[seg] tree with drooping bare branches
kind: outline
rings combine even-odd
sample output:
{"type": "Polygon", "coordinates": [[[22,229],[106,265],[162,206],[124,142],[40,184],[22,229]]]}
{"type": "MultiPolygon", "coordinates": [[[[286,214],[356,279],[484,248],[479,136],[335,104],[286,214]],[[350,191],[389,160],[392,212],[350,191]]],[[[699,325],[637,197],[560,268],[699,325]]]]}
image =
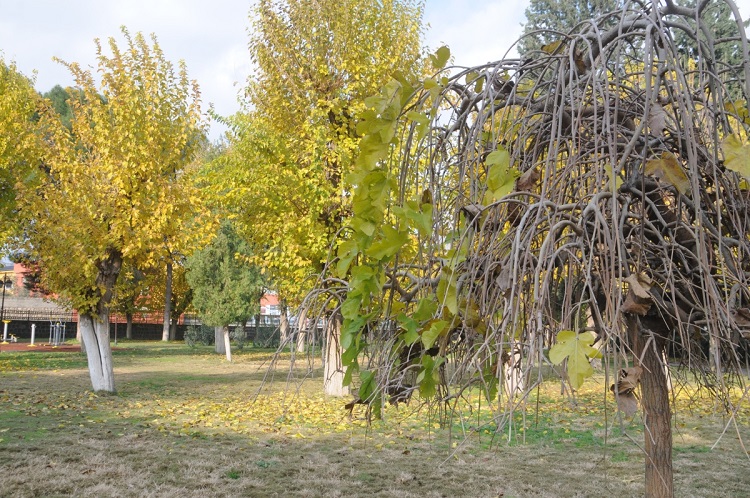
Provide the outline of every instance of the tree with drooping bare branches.
{"type": "MultiPolygon", "coordinates": [[[[515,409],[514,393],[527,391],[541,381],[540,363],[564,364],[568,388],[573,392],[593,373],[590,361],[604,353],[604,365],[620,409],[633,410],[633,392],[639,384],[645,425],[646,492],[648,496],[672,496],[670,373],[685,367],[728,404],[730,385],[744,382],[738,373],[750,329],[750,168],[747,143],[749,62],[715,64],[712,56],[721,44],[736,44],[748,53],[747,37],[735,3],[727,1],[738,28],[729,36],[714,40],[701,15],[706,2],[693,9],[669,2],[628,5],[606,17],[606,26],[590,20],[524,61],[509,59],[473,68],[449,68],[422,82],[395,81],[387,85],[362,116],[360,154],[351,177],[354,213],[335,259],[331,260],[310,298],[326,306],[337,301],[343,320],[341,339],[348,382],[359,372],[359,399],[376,414],[383,402],[405,399],[417,390],[423,398],[443,402],[478,384],[501,413],[515,409]],[[674,40],[680,33],[695,41],[694,57],[679,52],[674,40]]],[[[448,54],[439,51],[433,60],[445,64],[448,54]]]]}

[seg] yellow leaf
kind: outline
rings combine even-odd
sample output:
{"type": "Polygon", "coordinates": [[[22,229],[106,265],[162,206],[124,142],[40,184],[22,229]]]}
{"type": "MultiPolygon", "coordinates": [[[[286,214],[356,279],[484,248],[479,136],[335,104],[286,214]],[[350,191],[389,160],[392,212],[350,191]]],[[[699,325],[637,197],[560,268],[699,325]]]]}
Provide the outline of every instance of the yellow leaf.
{"type": "Polygon", "coordinates": [[[742,144],[741,139],[735,135],[729,135],[722,143],[722,148],[724,155],[724,164],[726,168],[738,173],[747,179],[750,179],[750,146],[742,144]]]}
{"type": "Polygon", "coordinates": [[[677,158],[672,152],[664,151],[659,159],[652,159],[647,161],[644,170],[645,175],[658,177],[661,180],[674,186],[680,194],[684,194],[690,191],[690,181],[677,158]]]}

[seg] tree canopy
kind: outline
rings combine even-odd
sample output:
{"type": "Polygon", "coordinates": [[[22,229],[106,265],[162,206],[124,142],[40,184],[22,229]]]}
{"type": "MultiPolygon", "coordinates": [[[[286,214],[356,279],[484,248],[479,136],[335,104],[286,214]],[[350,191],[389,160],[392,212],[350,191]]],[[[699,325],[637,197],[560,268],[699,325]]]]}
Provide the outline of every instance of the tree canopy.
{"type": "Polygon", "coordinates": [[[307,2],[262,0],[252,9],[250,55],[258,70],[250,78],[247,89],[247,110],[233,117],[228,154],[218,162],[220,178],[216,187],[224,203],[238,214],[238,229],[254,243],[259,264],[274,278],[274,286],[289,299],[299,298],[309,279],[320,271],[332,240],[351,210],[346,180],[357,148],[356,118],[364,108],[364,100],[398,71],[409,73],[420,70],[422,5],[412,0],[358,0],[307,2]]]}
{"type": "MultiPolygon", "coordinates": [[[[586,23],[587,19],[597,17],[614,12],[623,3],[618,0],[530,0],[529,4],[525,11],[526,21],[523,25],[523,36],[519,41],[519,51],[522,55],[532,50],[536,50],[555,42],[570,31],[586,23]]],[[[614,17],[607,21],[603,22],[611,27],[616,21],[614,17]]]]}
{"type": "Polygon", "coordinates": [[[18,230],[17,203],[17,184],[34,180],[44,161],[43,133],[44,123],[39,121],[39,114],[45,105],[33,88],[33,81],[19,72],[14,63],[8,64],[0,57],[0,244],[4,243],[9,235],[18,230]]]}
{"type": "Polygon", "coordinates": [[[249,262],[252,255],[251,247],[238,236],[230,222],[225,221],[221,225],[219,232],[209,245],[195,252],[187,261],[187,281],[193,291],[193,305],[204,323],[211,326],[225,326],[235,323],[244,323],[259,310],[260,300],[265,288],[259,268],[249,262]]]}

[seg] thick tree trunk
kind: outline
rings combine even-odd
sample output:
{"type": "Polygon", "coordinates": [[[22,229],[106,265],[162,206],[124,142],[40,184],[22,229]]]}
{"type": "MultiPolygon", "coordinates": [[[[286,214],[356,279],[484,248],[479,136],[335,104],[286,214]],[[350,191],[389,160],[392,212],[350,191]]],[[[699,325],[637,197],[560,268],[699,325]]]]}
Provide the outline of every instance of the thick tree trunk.
{"type": "Polygon", "coordinates": [[[326,321],[326,334],[324,360],[324,390],[325,394],[335,396],[345,396],[350,394],[350,390],[348,386],[343,386],[344,374],[344,370],[342,364],[342,349],[340,343],[340,339],[342,320],[340,314],[337,313],[326,321]]]}
{"type": "Polygon", "coordinates": [[[165,303],[163,319],[163,328],[162,341],[169,341],[172,298],[172,277],[173,273],[172,262],[168,260],[166,267],[165,303]]]}
{"type": "Polygon", "coordinates": [[[642,397],[641,401],[645,428],[644,433],[646,458],[645,467],[645,493],[647,497],[662,498],[673,498],[672,438],[671,425],[671,412],[667,378],[662,360],[663,342],[656,334],[641,328],[638,319],[628,316],[627,321],[629,338],[634,351],[636,364],[642,358],[640,366],[644,369],[640,380],[642,397]]]}
{"type": "Polygon", "coordinates": [[[106,312],[96,316],[85,314],[79,314],[79,328],[86,351],[93,391],[103,391],[114,393],[115,389],[112,354],[109,333],[109,317],[106,312]]]}
{"type": "Polygon", "coordinates": [[[215,352],[221,354],[226,354],[226,346],[224,341],[223,332],[223,327],[219,326],[214,327],[215,331],[215,352]]]}
{"type": "Polygon", "coordinates": [[[133,314],[131,313],[126,313],[126,339],[132,340],[133,338],[133,314]]]}
{"type": "Polygon", "coordinates": [[[215,327],[215,352],[225,354],[227,361],[232,362],[230,336],[229,325],[219,326],[215,327]]]}

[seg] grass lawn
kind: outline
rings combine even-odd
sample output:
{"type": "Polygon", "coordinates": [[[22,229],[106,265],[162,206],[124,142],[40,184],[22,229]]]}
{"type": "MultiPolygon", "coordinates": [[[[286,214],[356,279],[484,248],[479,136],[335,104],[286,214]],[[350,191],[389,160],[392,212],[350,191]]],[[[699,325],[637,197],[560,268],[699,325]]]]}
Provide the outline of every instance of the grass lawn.
{"type": "MultiPolygon", "coordinates": [[[[281,359],[273,376],[267,375],[272,352],[247,349],[234,353],[232,365],[206,347],[191,349],[179,343],[122,343],[115,353],[116,397],[91,393],[85,358],[81,353],[57,352],[0,353],[0,496],[131,496],[135,497],[276,496],[490,497],[505,496],[643,496],[643,428],[639,414],[633,420],[619,420],[601,376],[587,382],[574,401],[560,394],[560,381],[544,383],[510,416],[495,419],[478,396],[469,395],[455,404],[455,411],[446,428],[440,428],[440,414],[414,399],[410,405],[386,408],[384,420],[366,424],[363,408],[357,406],[351,419],[339,399],[324,398],[319,370],[290,369],[289,359],[281,359]],[[296,378],[309,377],[301,384],[286,381],[290,371],[296,378]]],[[[746,399],[732,419],[708,398],[698,398],[683,390],[673,392],[677,409],[674,438],[675,496],[750,496],[750,460],[742,445],[750,449],[750,400],[746,399]]]]}

